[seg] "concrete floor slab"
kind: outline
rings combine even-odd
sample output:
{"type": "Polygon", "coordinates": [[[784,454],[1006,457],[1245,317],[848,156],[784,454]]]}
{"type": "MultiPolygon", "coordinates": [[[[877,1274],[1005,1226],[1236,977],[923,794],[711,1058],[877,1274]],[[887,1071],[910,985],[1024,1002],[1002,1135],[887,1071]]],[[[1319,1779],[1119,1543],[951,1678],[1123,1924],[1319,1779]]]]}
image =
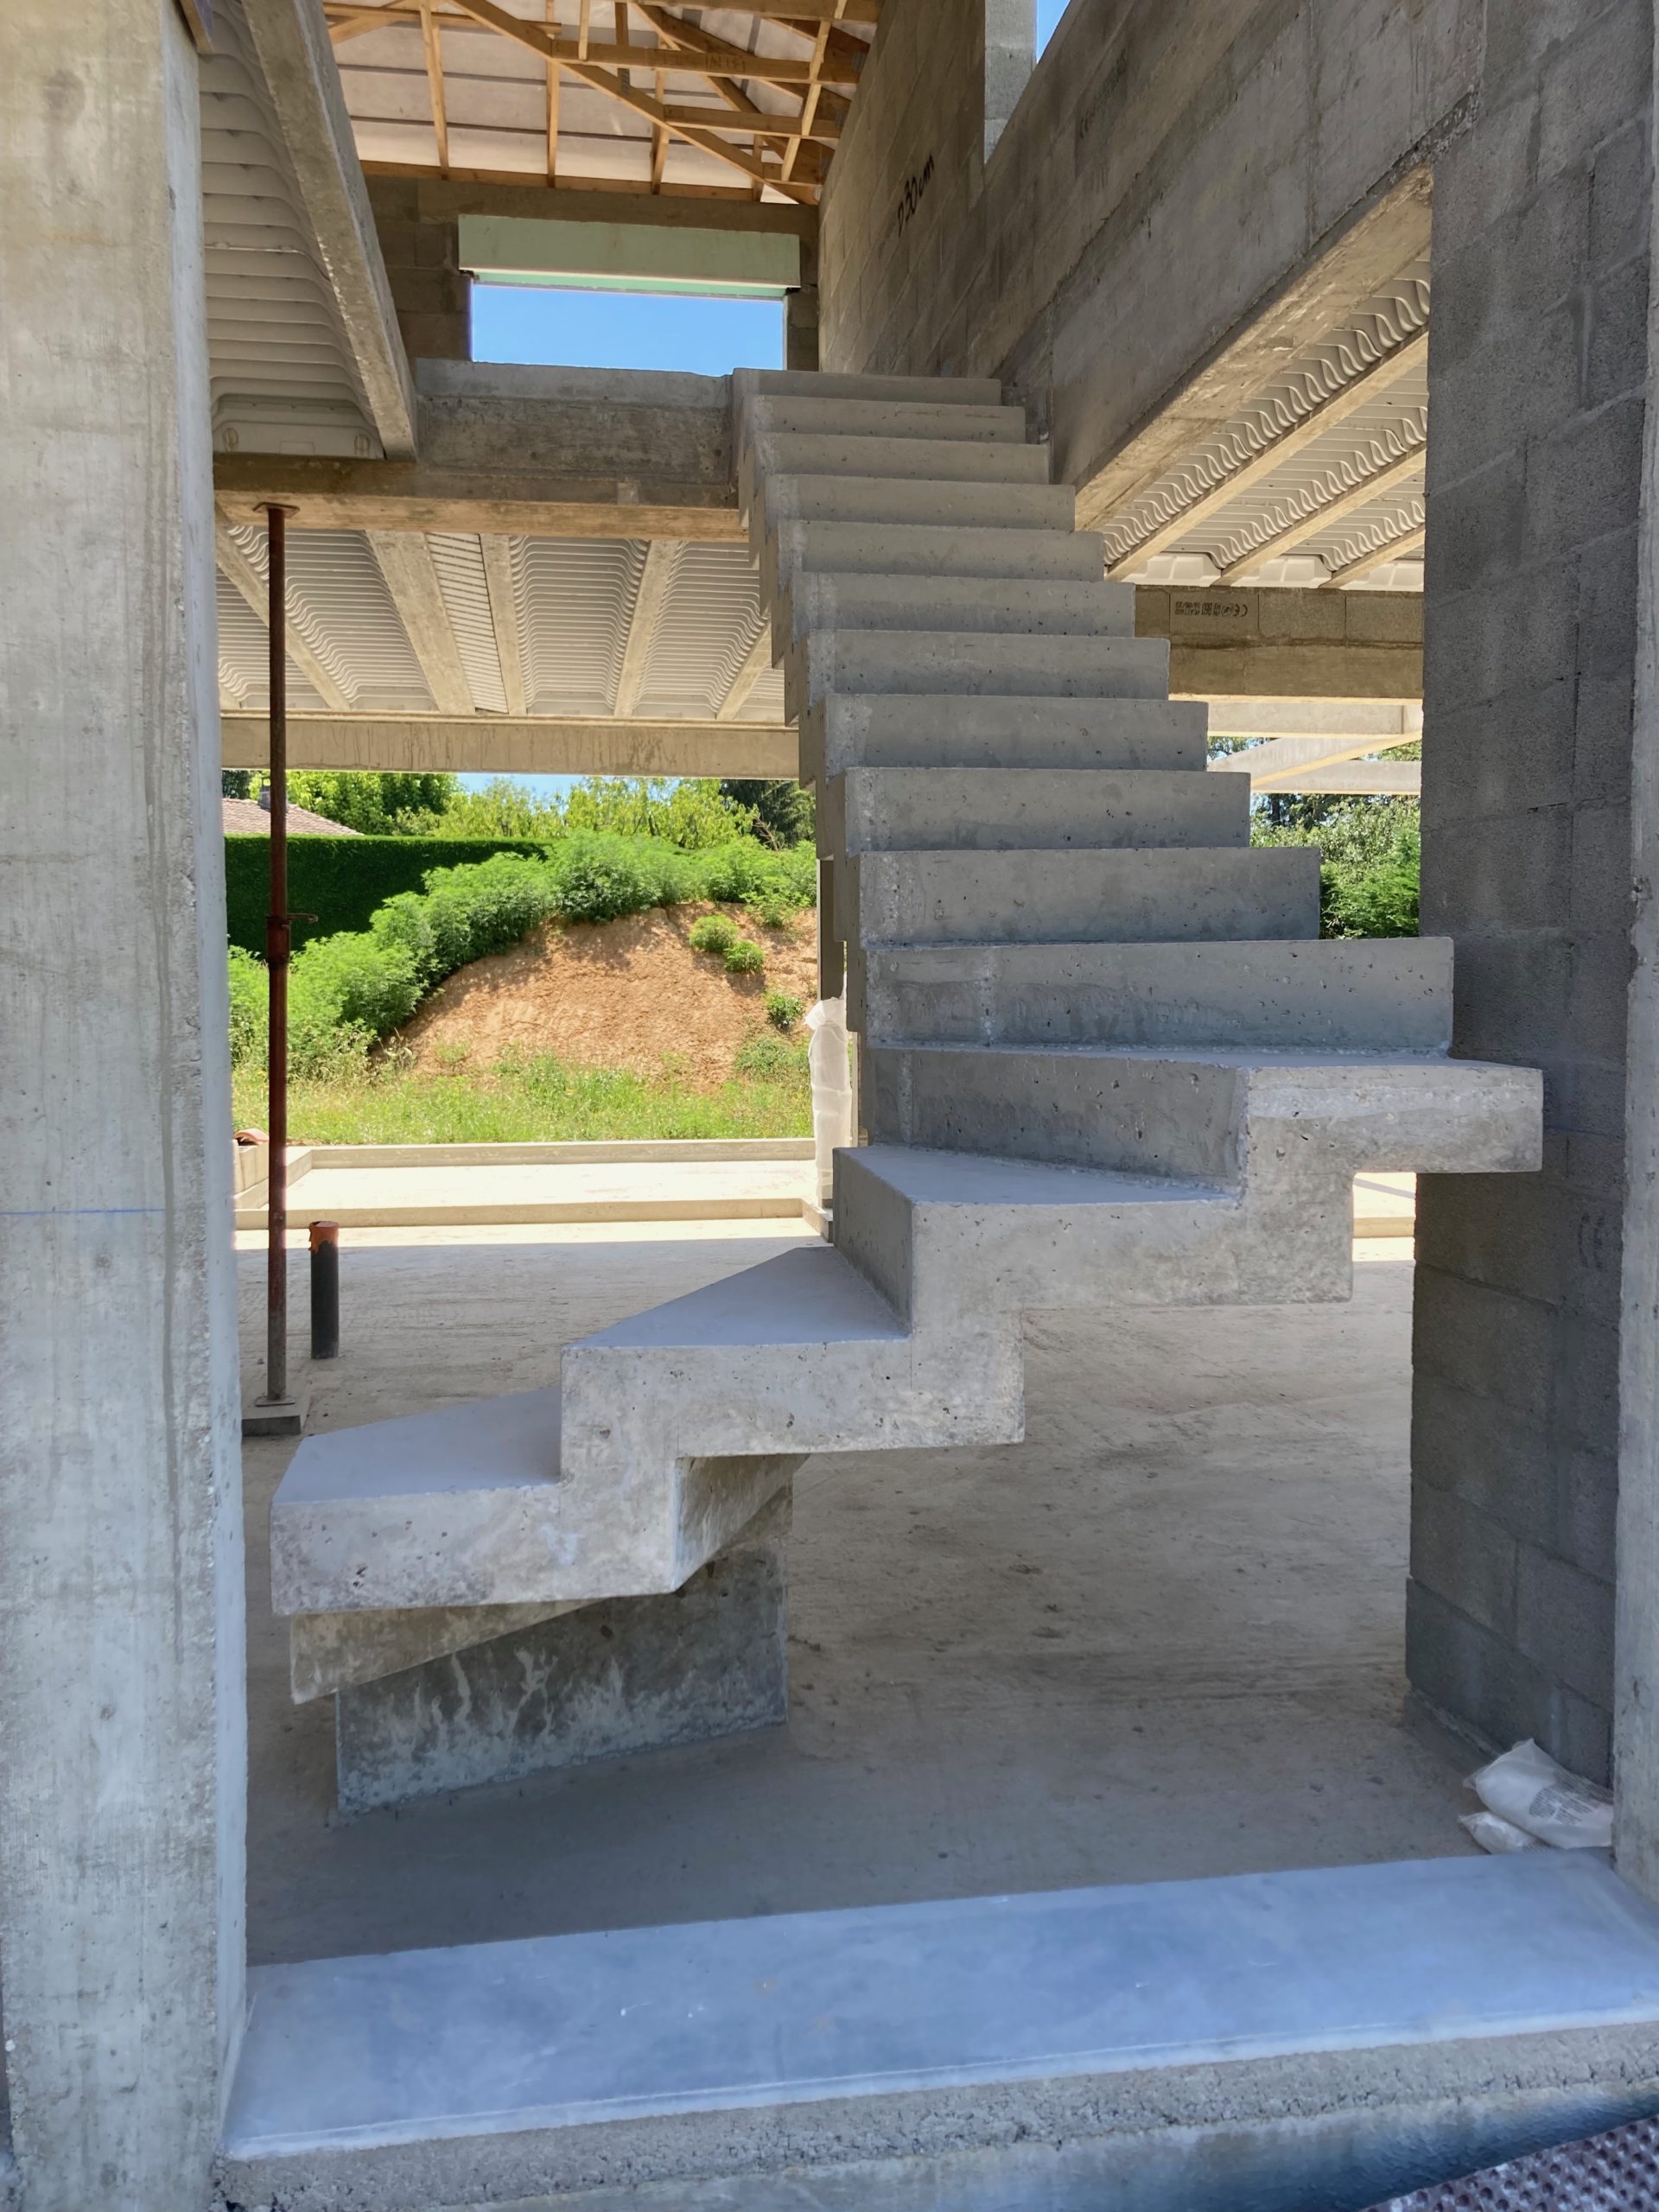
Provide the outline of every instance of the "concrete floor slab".
{"type": "MultiPolygon", "coordinates": [[[[1362,1247],[1351,1306],[1035,1316],[1029,1325],[1027,1440],[1015,1446],[815,1459],[797,1477],[790,1726],[762,1739],[684,1749],[340,1821],[334,1817],[332,1713],[289,1702],[285,1627],[270,1614],[264,1511],[291,1447],[250,1442],[251,1950],[256,1962],[747,1915],[1463,1853],[1464,1752],[1405,1707],[1401,1659],[1406,1545],[1409,1267],[1388,1243],[1362,1247]]],[[[313,1374],[315,1426],[327,1427],[555,1382],[559,1344],[807,1240],[807,1231],[688,1224],[347,1232],[342,1241],[343,1357],[313,1374]]],[[[256,1238],[242,1238],[246,1358],[258,1356],[261,1279],[256,1238]]]]}
{"type": "MultiPolygon", "coordinates": [[[[596,1162],[312,1166],[290,1185],[289,1213],[296,1219],[331,1218],[344,1226],[538,1224],[675,1219],[798,1218],[817,1193],[810,1160],[677,1160],[665,1163],[596,1162]]],[[[264,1226],[264,1184],[244,1194],[236,1211],[238,1230],[264,1226]]]]}

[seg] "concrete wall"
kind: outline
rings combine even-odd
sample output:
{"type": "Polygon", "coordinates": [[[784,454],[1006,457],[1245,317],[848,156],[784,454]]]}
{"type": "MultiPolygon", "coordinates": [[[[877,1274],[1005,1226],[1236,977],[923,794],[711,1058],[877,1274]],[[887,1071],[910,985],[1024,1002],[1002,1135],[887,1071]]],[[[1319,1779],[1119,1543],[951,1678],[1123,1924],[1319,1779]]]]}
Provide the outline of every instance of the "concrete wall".
{"type": "Polygon", "coordinates": [[[1627,980],[1630,976],[1631,709],[1647,340],[1652,33],[1649,0],[1491,0],[1481,117],[1436,167],[1426,610],[1424,926],[1457,939],[1457,1052],[1545,1068],[1547,1164],[1540,1178],[1427,1181],[1420,1198],[1414,1571],[1408,1662],[1417,1687],[1497,1740],[1533,1733],[1575,1768],[1605,1777],[1609,1762],[1627,980]]]}
{"type": "Polygon", "coordinates": [[[471,280],[458,264],[458,221],[454,213],[435,219],[423,217],[420,207],[421,181],[377,175],[367,180],[370,200],[404,342],[411,362],[420,359],[471,359],[471,280]]]}
{"type": "Polygon", "coordinates": [[[0,1119],[0,1961],[13,2143],[28,2212],[197,2212],[207,2204],[223,2081],[243,2025],[245,1738],[242,1569],[210,473],[196,57],[174,0],[14,0],[0,14],[0,366],[9,410],[0,446],[0,740],[6,767],[0,836],[0,1031],[10,1042],[0,1119]]]}
{"type": "MultiPolygon", "coordinates": [[[[1064,20],[986,160],[987,107],[1007,97],[1006,49],[987,58],[986,0],[890,0],[825,195],[820,241],[826,367],[1003,374],[1052,432],[1058,475],[1083,487],[1188,388],[1245,327],[1276,317],[1275,343],[1323,326],[1329,303],[1302,280],[1460,120],[1478,73],[1480,0],[1233,0],[1223,7],[1155,0],[1085,0],[1064,20]]],[[[1351,270],[1351,304],[1420,250],[1420,234],[1368,245],[1351,270]]]]}

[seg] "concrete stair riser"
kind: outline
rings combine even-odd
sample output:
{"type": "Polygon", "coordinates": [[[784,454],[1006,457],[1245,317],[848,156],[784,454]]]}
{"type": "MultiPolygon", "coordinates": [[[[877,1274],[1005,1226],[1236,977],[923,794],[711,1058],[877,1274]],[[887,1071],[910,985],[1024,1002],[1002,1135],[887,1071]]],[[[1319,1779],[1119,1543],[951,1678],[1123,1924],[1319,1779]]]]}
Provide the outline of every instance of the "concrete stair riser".
{"type": "Polygon", "coordinates": [[[849,1002],[868,1041],[1155,1046],[1305,1046],[1314,1050],[1440,1052],[1449,1047],[1452,1014],[1450,940],[1387,939],[1158,944],[849,948],[849,1002]]]}
{"type": "Polygon", "coordinates": [[[879,475],[795,474],[769,477],[760,486],[747,508],[751,549],[758,561],[763,556],[768,535],[791,521],[907,525],[918,524],[944,528],[994,528],[1014,531],[1070,531],[1075,518],[1076,498],[1071,488],[1037,482],[971,482],[894,479],[879,475]]]}
{"type": "Polygon", "coordinates": [[[951,576],[921,577],[901,572],[865,575],[800,573],[773,607],[774,658],[812,631],[883,629],[1047,636],[1132,637],[1135,632],[1133,588],[1065,579],[986,579],[951,576]]]}
{"type": "Polygon", "coordinates": [[[1319,927],[1318,854],[1307,848],[1171,848],[1111,850],[966,851],[935,850],[853,854],[836,861],[834,874],[836,933],[865,946],[984,944],[1171,942],[1234,938],[1315,939],[1319,927]]]}
{"type": "Polygon", "coordinates": [[[1013,633],[878,631],[810,633],[795,643],[783,660],[786,710],[797,719],[829,693],[857,693],[1084,699],[1165,698],[1168,689],[1168,645],[1166,640],[1061,635],[1039,639],[1013,633]]]}
{"type": "Polygon", "coordinates": [[[1048,486],[1048,461],[1046,448],[1020,443],[1001,444],[937,436],[868,437],[805,433],[760,437],[742,453],[739,464],[738,498],[741,509],[750,508],[761,480],[779,476],[849,478],[1000,486],[1048,486]]]}
{"type": "Polygon", "coordinates": [[[740,420],[740,435],[744,449],[758,440],[795,435],[953,441],[1023,445],[1028,442],[1024,412],[1015,406],[962,404],[943,409],[926,402],[885,399],[810,398],[769,395],[753,398],[744,406],[740,420]]]}
{"type": "Polygon", "coordinates": [[[1101,582],[1104,572],[1104,540],[1096,533],[974,528],[948,529],[925,524],[874,526],[855,522],[785,522],[768,536],[761,556],[761,603],[768,605],[804,575],[906,575],[987,580],[1101,582]]]}
{"type": "Polygon", "coordinates": [[[933,407],[1001,405],[1003,397],[1001,381],[988,378],[955,378],[741,368],[734,372],[732,380],[734,414],[741,427],[745,410],[756,398],[806,399],[827,403],[846,400],[925,404],[933,407]]]}
{"type": "Polygon", "coordinates": [[[1082,700],[841,692],[829,694],[807,709],[799,723],[803,777],[816,783],[861,766],[891,768],[1125,769],[1202,772],[1205,768],[1207,711],[1202,704],[1156,696],[1082,700]]]}
{"type": "Polygon", "coordinates": [[[855,768],[826,781],[820,791],[821,818],[833,850],[849,855],[878,851],[1093,849],[1244,847],[1249,842],[1249,807],[1245,779],[1153,771],[953,769],[941,766],[925,769],[855,768]]]}

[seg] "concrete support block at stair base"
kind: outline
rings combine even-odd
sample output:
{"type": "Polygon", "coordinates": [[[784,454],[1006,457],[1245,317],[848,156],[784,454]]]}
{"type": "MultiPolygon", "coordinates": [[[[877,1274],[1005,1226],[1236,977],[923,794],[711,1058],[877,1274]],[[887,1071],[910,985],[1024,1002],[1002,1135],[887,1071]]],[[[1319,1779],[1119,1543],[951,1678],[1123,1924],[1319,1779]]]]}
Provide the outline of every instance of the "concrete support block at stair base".
{"type": "Polygon", "coordinates": [[[674,1592],[597,1603],[338,1693],[336,1745],[339,1803],[346,1812],[382,1808],[462,1788],[581,1765],[600,1758],[664,1749],[781,1724],[787,1717],[786,1599],[789,1497],[777,1496],[727,1548],[674,1592]]]}

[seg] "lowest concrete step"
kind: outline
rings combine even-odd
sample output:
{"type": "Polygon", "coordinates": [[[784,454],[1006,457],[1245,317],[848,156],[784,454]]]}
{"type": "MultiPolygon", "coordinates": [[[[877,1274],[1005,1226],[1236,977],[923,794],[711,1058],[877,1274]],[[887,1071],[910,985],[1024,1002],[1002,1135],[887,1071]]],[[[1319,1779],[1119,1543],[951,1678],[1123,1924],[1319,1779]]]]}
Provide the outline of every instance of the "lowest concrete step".
{"type": "Polygon", "coordinates": [[[1065,635],[1130,637],[1135,633],[1135,588],[1095,579],[926,577],[906,574],[837,575],[801,572],[773,605],[774,652],[784,651],[812,631],[930,630],[950,632],[1016,632],[1033,638],[1065,635]]]}
{"type": "Polygon", "coordinates": [[[980,768],[1205,771],[1207,710],[1204,704],[1154,696],[1077,698],[980,695],[849,692],[829,694],[809,707],[800,719],[802,773],[818,782],[861,766],[892,769],[980,768]]]}
{"type": "Polygon", "coordinates": [[[1168,693],[1168,641],[1121,634],[1105,637],[870,629],[809,632],[791,648],[784,663],[786,710],[796,718],[831,692],[885,692],[1078,697],[1164,697],[1168,693]]]}
{"type": "Polygon", "coordinates": [[[948,528],[928,524],[871,524],[859,522],[785,521],[768,537],[761,560],[761,603],[767,605],[801,575],[953,576],[1019,580],[1048,579],[1100,582],[1103,577],[1104,547],[1099,533],[982,527],[948,528]]]}
{"type": "Polygon", "coordinates": [[[1315,848],[1253,848],[1241,844],[1214,848],[880,851],[851,855],[835,869],[836,934],[862,947],[1002,944],[1154,943],[1230,938],[1317,938],[1319,927],[1319,855],[1315,848]]]}
{"type": "MultiPolygon", "coordinates": [[[[869,1044],[861,1055],[864,1118],[873,1143],[969,1152],[1240,1185],[1248,1175],[1253,1204],[1299,1198],[1311,1176],[1320,1178],[1320,1203],[1347,1207],[1349,1179],[1361,1169],[1438,1173],[1526,1172],[1537,1167],[1541,1148],[1541,1079],[1537,1071],[1426,1054],[1223,1048],[1134,1050],[1084,1046],[869,1044]]],[[[1324,1294],[1301,1287],[1293,1249],[1282,1294],[1287,1301],[1324,1294]]]]}
{"type": "Polygon", "coordinates": [[[1452,947],[1447,939],[1402,939],[872,947],[849,950],[849,1014],[868,1043],[1088,1044],[1133,1047],[1291,1047],[1325,1051],[1444,1052],[1451,1044],[1452,947]]]}
{"type": "Polygon", "coordinates": [[[1242,846],[1249,842],[1249,802],[1247,779],[1165,770],[957,767],[943,766],[920,768],[854,767],[823,783],[820,801],[824,833],[837,855],[882,851],[1095,849],[1242,846]]]}

